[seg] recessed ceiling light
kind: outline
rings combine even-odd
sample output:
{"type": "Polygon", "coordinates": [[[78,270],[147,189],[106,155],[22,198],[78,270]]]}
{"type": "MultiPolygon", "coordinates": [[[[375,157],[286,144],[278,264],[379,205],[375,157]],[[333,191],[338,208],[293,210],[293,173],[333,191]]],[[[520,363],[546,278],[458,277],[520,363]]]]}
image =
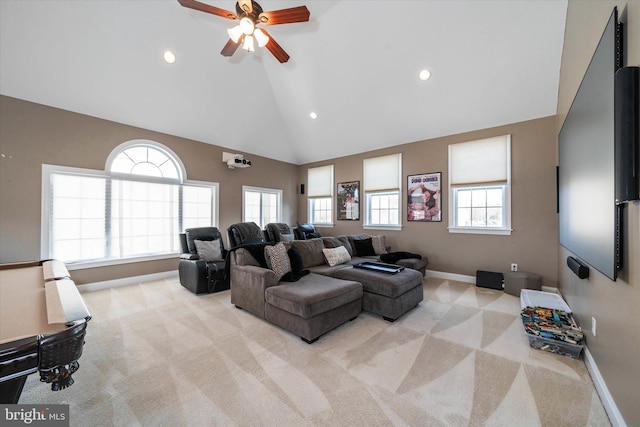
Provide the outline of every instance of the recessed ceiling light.
{"type": "Polygon", "coordinates": [[[429,79],[431,75],[430,71],[426,69],[422,69],[424,70],[420,71],[419,76],[420,80],[421,80],[425,81],[429,79]]]}
{"type": "Polygon", "coordinates": [[[318,115],[316,114],[318,113],[312,112],[309,114],[310,118],[315,119],[317,119],[318,115]]]}
{"type": "Polygon", "coordinates": [[[175,55],[172,51],[168,50],[166,50],[163,55],[163,58],[167,63],[172,64],[174,63],[176,59],[175,55]]]}

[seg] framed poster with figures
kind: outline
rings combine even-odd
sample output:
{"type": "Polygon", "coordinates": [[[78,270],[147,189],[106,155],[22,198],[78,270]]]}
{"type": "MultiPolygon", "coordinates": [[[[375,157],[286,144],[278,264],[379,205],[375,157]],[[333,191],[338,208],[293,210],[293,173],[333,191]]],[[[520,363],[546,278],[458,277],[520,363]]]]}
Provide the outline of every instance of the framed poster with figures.
{"type": "Polygon", "coordinates": [[[349,182],[337,183],[337,220],[360,220],[359,199],[359,191],[360,181],[353,181],[349,182]]]}
{"type": "Polygon", "coordinates": [[[430,173],[408,176],[407,197],[407,221],[432,222],[437,222],[441,221],[441,172],[430,173]]]}

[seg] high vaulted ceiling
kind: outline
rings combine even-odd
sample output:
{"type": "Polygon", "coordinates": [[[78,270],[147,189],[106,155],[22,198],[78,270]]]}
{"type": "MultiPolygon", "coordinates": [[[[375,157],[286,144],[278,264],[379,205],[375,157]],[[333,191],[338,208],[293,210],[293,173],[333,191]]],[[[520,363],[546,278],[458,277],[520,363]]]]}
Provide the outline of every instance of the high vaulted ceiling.
{"type": "MultiPolygon", "coordinates": [[[[567,0],[446,1],[318,0],[258,0],[265,12],[305,4],[311,12],[310,22],[270,26],[267,30],[292,58],[282,65],[264,47],[251,54],[240,49],[229,59],[218,54],[228,39],[226,29],[238,23],[180,6],[177,0],[64,1],[50,0],[0,0],[0,94],[140,127],[296,164],[312,162],[400,144],[526,120],[555,114],[567,0]],[[178,58],[172,66],[162,61],[164,50],[171,49],[178,58]],[[433,75],[428,81],[418,80],[418,73],[426,67],[433,75]],[[310,111],[318,112],[316,121],[309,117],[310,111]]],[[[235,10],[235,0],[200,0],[224,9],[235,10]]]]}

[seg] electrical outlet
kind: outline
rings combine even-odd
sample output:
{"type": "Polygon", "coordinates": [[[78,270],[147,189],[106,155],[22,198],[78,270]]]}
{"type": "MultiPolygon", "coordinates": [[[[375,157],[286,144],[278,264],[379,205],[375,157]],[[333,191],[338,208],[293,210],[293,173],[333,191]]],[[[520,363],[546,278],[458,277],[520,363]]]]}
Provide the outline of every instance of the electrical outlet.
{"type": "Polygon", "coordinates": [[[511,271],[513,272],[517,272],[518,270],[518,264],[516,263],[512,263],[511,266],[511,271]]]}
{"type": "Polygon", "coordinates": [[[596,334],[596,321],[595,317],[592,317],[591,327],[592,333],[592,334],[595,338],[596,334]]]}

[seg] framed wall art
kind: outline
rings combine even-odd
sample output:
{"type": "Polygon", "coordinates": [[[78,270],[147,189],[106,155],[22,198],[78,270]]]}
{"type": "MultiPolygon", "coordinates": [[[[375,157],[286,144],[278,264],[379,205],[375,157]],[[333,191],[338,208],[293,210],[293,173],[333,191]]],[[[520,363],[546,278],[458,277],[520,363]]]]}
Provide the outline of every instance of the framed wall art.
{"type": "Polygon", "coordinates": [[[360,183],[359,181],[353,181],[349,182],[337,183],[337,207],[336,211],[338,220],[359,220],[360,218],[359,191],[360,183]]]}
{"type": "Polygon", "coordinates": [[[442,220],[441,209],[442,198],[441,195],[441,172],[429,173],[408,176],[407,197],[407,221],[432,222],[438,222],[442,220]]]}

